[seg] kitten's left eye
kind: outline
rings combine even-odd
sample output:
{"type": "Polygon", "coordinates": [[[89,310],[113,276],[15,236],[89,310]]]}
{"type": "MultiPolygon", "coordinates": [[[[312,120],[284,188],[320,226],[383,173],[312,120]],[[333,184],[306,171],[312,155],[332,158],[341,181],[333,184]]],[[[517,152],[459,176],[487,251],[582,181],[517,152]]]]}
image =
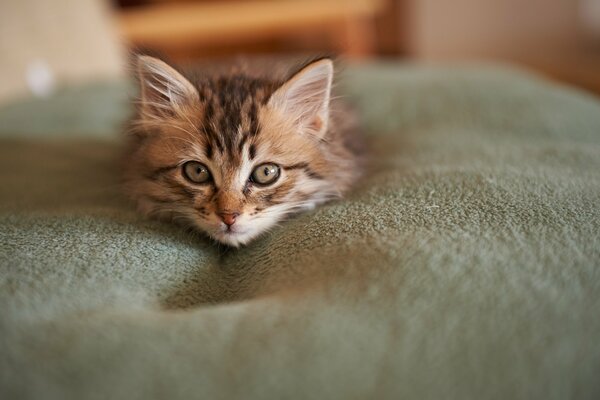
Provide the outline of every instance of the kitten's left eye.
{"type": "Polygon", "coordinates": [[[207,167],[203,164],[195,161],[188,161],[183,166],[183,173],[186,178],[195,183],[204,183],[208,182],[211,178],[211,174],[207,167]]]}
{"type": "Polygon", "coordinates": [[[250,179],[252,182],[257,183],[261,185],[266,185],[274,183],[278,178],[280,174],[280,168],[277,164],[267,163],[266,164],[262,164],[255,168],[252,173],[250,179]]]}

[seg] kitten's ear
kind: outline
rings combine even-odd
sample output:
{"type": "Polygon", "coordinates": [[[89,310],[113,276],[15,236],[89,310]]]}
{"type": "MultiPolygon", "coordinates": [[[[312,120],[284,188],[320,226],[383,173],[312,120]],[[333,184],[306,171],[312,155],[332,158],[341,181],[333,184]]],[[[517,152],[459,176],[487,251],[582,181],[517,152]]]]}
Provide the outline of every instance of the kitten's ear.
{"type": "Polygon", "coordinates": [[[194,86],[184,77],[178,72],[164,62],[155,58],[147,56],[138,56],[137,69],[141,90],[141,101],[142,115],[149,118],[162,118],[176,115],[180,112],[187,106],[193,105],[199,101],[198,93],[194,86]]]}
{"type": "Polygon", "coordinates": [[[329,105],[333,74],[333,64],[331,59],[321,59],[306,66],[292,77],[273,93],[269,101],[270,106],[279,110],[288,117],[292,118],[301,131],[308,132],[321,138],[326,132],[329,115],[329,105]]]}

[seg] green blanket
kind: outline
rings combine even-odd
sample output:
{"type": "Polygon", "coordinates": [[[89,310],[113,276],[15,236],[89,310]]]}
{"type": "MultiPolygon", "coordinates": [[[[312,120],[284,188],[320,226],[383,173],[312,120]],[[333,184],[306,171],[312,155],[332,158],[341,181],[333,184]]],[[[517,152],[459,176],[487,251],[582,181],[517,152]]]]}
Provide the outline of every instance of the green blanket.
{"type": "Polygon", "coordinates": [[[179,228],[139,217],[120,192],[118,162],[120,155],[119,125],[128,112],[126,85],[114,84],[67,91],[49,100],[23,102],[0,109],[0,398],[87,399],[287,399],[466,399],[470,398],[533,399],[600,399],[600,102],[591,96],[511,69],[489,67],[442,69],[389,65],[349,67],[340,89],[362,114],[372,159],[367,176],[347,198],[294,218],[247,247],[232,251],[179,228]]]}

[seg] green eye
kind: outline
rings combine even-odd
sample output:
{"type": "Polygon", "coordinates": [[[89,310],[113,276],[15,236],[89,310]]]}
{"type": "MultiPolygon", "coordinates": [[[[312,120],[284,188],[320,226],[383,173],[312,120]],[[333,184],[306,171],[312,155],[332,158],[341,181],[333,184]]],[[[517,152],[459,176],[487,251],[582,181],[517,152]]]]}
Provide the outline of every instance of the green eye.
{"type": "Polygon", "coordinates": [[[252,173],[250,179],[251,181],[260,185],[268,185],[274,183],[278,178],[280,174],[280,168],[277,164],[267,163],[266,164],[262,164],[255,168],[252,173]]]}
{"type": "Polygon", "coordinates": [[[211,174],[207,167],[203,164],[195,161],[188,161],[183,166],[183,173],[186,178],[191,181],[195,183],[204,183],[208,182],[211,178],[211,174]]]}

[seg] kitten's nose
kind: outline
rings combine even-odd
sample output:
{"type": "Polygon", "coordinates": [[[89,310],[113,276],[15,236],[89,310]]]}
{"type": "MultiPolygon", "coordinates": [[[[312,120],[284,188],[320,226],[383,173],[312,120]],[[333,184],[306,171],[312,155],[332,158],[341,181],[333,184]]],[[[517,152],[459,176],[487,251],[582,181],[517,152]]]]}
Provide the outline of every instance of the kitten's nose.
{"type": "Polygon", "coordinates": [[[220,213],[218,214],[221,218],[224,223],[229,226],[233,225],[235,222],[236,217],[239,216],[239,213],[235,212],[231,213],[227,212],[228,213],[220,213]]]}

